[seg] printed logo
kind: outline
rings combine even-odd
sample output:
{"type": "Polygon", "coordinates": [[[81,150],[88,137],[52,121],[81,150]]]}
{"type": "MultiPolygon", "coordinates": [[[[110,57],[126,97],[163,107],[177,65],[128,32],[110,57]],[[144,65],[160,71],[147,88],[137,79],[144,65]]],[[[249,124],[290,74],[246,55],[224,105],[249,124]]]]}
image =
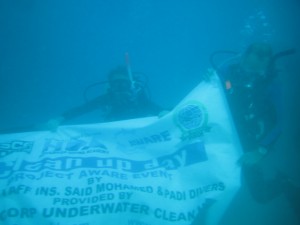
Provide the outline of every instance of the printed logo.
{"type": "Polygon", "coordinates": [[[74,138],[67,140],[50,139],[46,139],[45,142],[43,149],[43,153],[46,154],[83,154],[95,152],[96,153],[108,153],[108,150],[106,146],[100,141],[98,136],[94,136],[90,137],[82,137],[74,138]]]}
{"type": "Polygon", "coordinates": [[[4,143],[0,143],[0,158],[15,153],[25,152],[26,153],[30,153],[33,147],[33,142],[25,141],[10,141],[12,142],[4,143]]]}
{"type": "Polygon", "coordinates": [[[199,102],[193,101],[194,102],[189,102],[186,104],[180,107],[175,111],[174,116],[174,120],[176,125],[180,128],[182,132],[182,136],[181,139],[184,140],[190,140],[203,136],[204,132],[208,132],[209,131],[209,127],[207,126],[208,116],[207,112],[204,106],[199,102]]]}

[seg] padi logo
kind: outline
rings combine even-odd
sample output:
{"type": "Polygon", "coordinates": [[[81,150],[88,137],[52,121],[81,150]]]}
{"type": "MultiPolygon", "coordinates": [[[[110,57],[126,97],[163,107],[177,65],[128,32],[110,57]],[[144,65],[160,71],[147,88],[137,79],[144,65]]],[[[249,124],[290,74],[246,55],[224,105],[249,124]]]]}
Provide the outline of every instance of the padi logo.
{"type": "Polygon", "coordinates": [[[66,140],[50,139],[46,139],[43,148],[43,153],[46,154],[76,154],[97,153],[108,153],[107,147],[102,143],[100,142],[98,137],[94,136],[92,137],[86,137],[74,138],[66,140]]]}
{"type": "Polygon", "coordinates": [[[194,101],[192,102],[188,102],[184,105],[180,107],[175,111],[174,116],[174,120],[176,125],[180,128],[182,132],[182,136],[181,139],[184,140],[190,140],[203,136],[204,132],[205,132],[209,131],[209,127],[207,126],[208,116],[207,112],[204,106],[199,102],[194,101]]]}
{"type": "Polygon", "coordinates": [[[10,141],[12,142],[4,143],[0,143],[0,158],[15,153],[25,152],[26,153],[30,153],[33,147],[33,142],[25,141],[10,141]]]}

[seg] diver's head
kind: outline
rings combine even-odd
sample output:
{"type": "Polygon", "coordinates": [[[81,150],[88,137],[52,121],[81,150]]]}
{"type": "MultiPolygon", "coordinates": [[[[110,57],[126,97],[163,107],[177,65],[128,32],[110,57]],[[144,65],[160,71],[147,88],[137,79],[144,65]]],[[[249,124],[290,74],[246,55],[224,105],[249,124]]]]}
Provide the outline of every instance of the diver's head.
{"type": "Polygon", "coordinates": [[[117,67],[117,68],[111,71],[108,76],[109,85],[111,90],[114,91],[120,91],[122,92],[127,91],[131,91],[132,87],[132,82],[129,76],[127,69],[124,67],[117,67]]]}
{"type": "Polygon", "coordinates": [[[113,98],[114,101],[118,104],[120,104],[132,101],[132,100],[134,96],[133,84],[131,79],[128,73],[128,71],[126,67],[122,67],[120,66],[110,72],[108,76],[109,86],[109,92],[113,98]]]}
{"type": "Polygon", "coordinates": [[[269,68],[273,55],[272,47],[269,44],[265,43],[252,43],[246,50],[244,54],[243,59],[241,63],[241,66],[244,71],[251,73],[255,73],[259,75],[265,76],[267,71],[269,68]]]}

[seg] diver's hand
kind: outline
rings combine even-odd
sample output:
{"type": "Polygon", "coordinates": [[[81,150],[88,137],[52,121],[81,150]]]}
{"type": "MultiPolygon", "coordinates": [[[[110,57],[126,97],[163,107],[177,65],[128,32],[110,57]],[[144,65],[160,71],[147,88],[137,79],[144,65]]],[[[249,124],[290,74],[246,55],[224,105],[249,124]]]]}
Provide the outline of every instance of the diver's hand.
{"type": "Polygon", "coordinates": [[[166,110],[161,111],[158,115],[158,118],[161,118],[168,114],[170,111],[166,110]]]}
{"type": "Polygon", "coordinates": [[[208,69],[202,76],[203,81],[208,82],[210,82],[215,75],[216,74],[215,70],[211,69],[208,69]]]}
{"type": "Polygon", "coordinates": [[[253,166],[257,164],[267,153],[268,152],[266,148],[262,147],[259,147],[257,150],[249,152],[244,153],[240,159],[239,159],[238,163],[242,166],[253,166]]]}
{"type": "Polygon", "coordinates": [[[41,125],[40,126],[41,129],[48,130],[52,132],[56,132],[61,123],[64,121],[64,117],[61,116],[56,118],[51,119],[47,122],[41,125]]]}

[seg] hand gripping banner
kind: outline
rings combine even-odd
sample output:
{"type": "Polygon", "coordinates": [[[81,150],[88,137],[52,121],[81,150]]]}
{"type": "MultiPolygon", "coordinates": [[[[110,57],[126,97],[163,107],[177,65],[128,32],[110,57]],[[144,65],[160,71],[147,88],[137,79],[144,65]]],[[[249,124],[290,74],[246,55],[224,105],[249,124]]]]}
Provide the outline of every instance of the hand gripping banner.
{"type": "Polygon", "coordinates": [[[181,225],[200,224],[217,225],[227,207],[240,185],[240,169],[236,162],[241,153],[239,144],[218,78],[214,75],[209,82],[202,82],[181,102],[170,112],[162,118],[153,117],[107,123],[87,125],[62,126],[54,133],[49,131],[8,134],[0,135],[0,225],[101,225],[181,225]]]}

